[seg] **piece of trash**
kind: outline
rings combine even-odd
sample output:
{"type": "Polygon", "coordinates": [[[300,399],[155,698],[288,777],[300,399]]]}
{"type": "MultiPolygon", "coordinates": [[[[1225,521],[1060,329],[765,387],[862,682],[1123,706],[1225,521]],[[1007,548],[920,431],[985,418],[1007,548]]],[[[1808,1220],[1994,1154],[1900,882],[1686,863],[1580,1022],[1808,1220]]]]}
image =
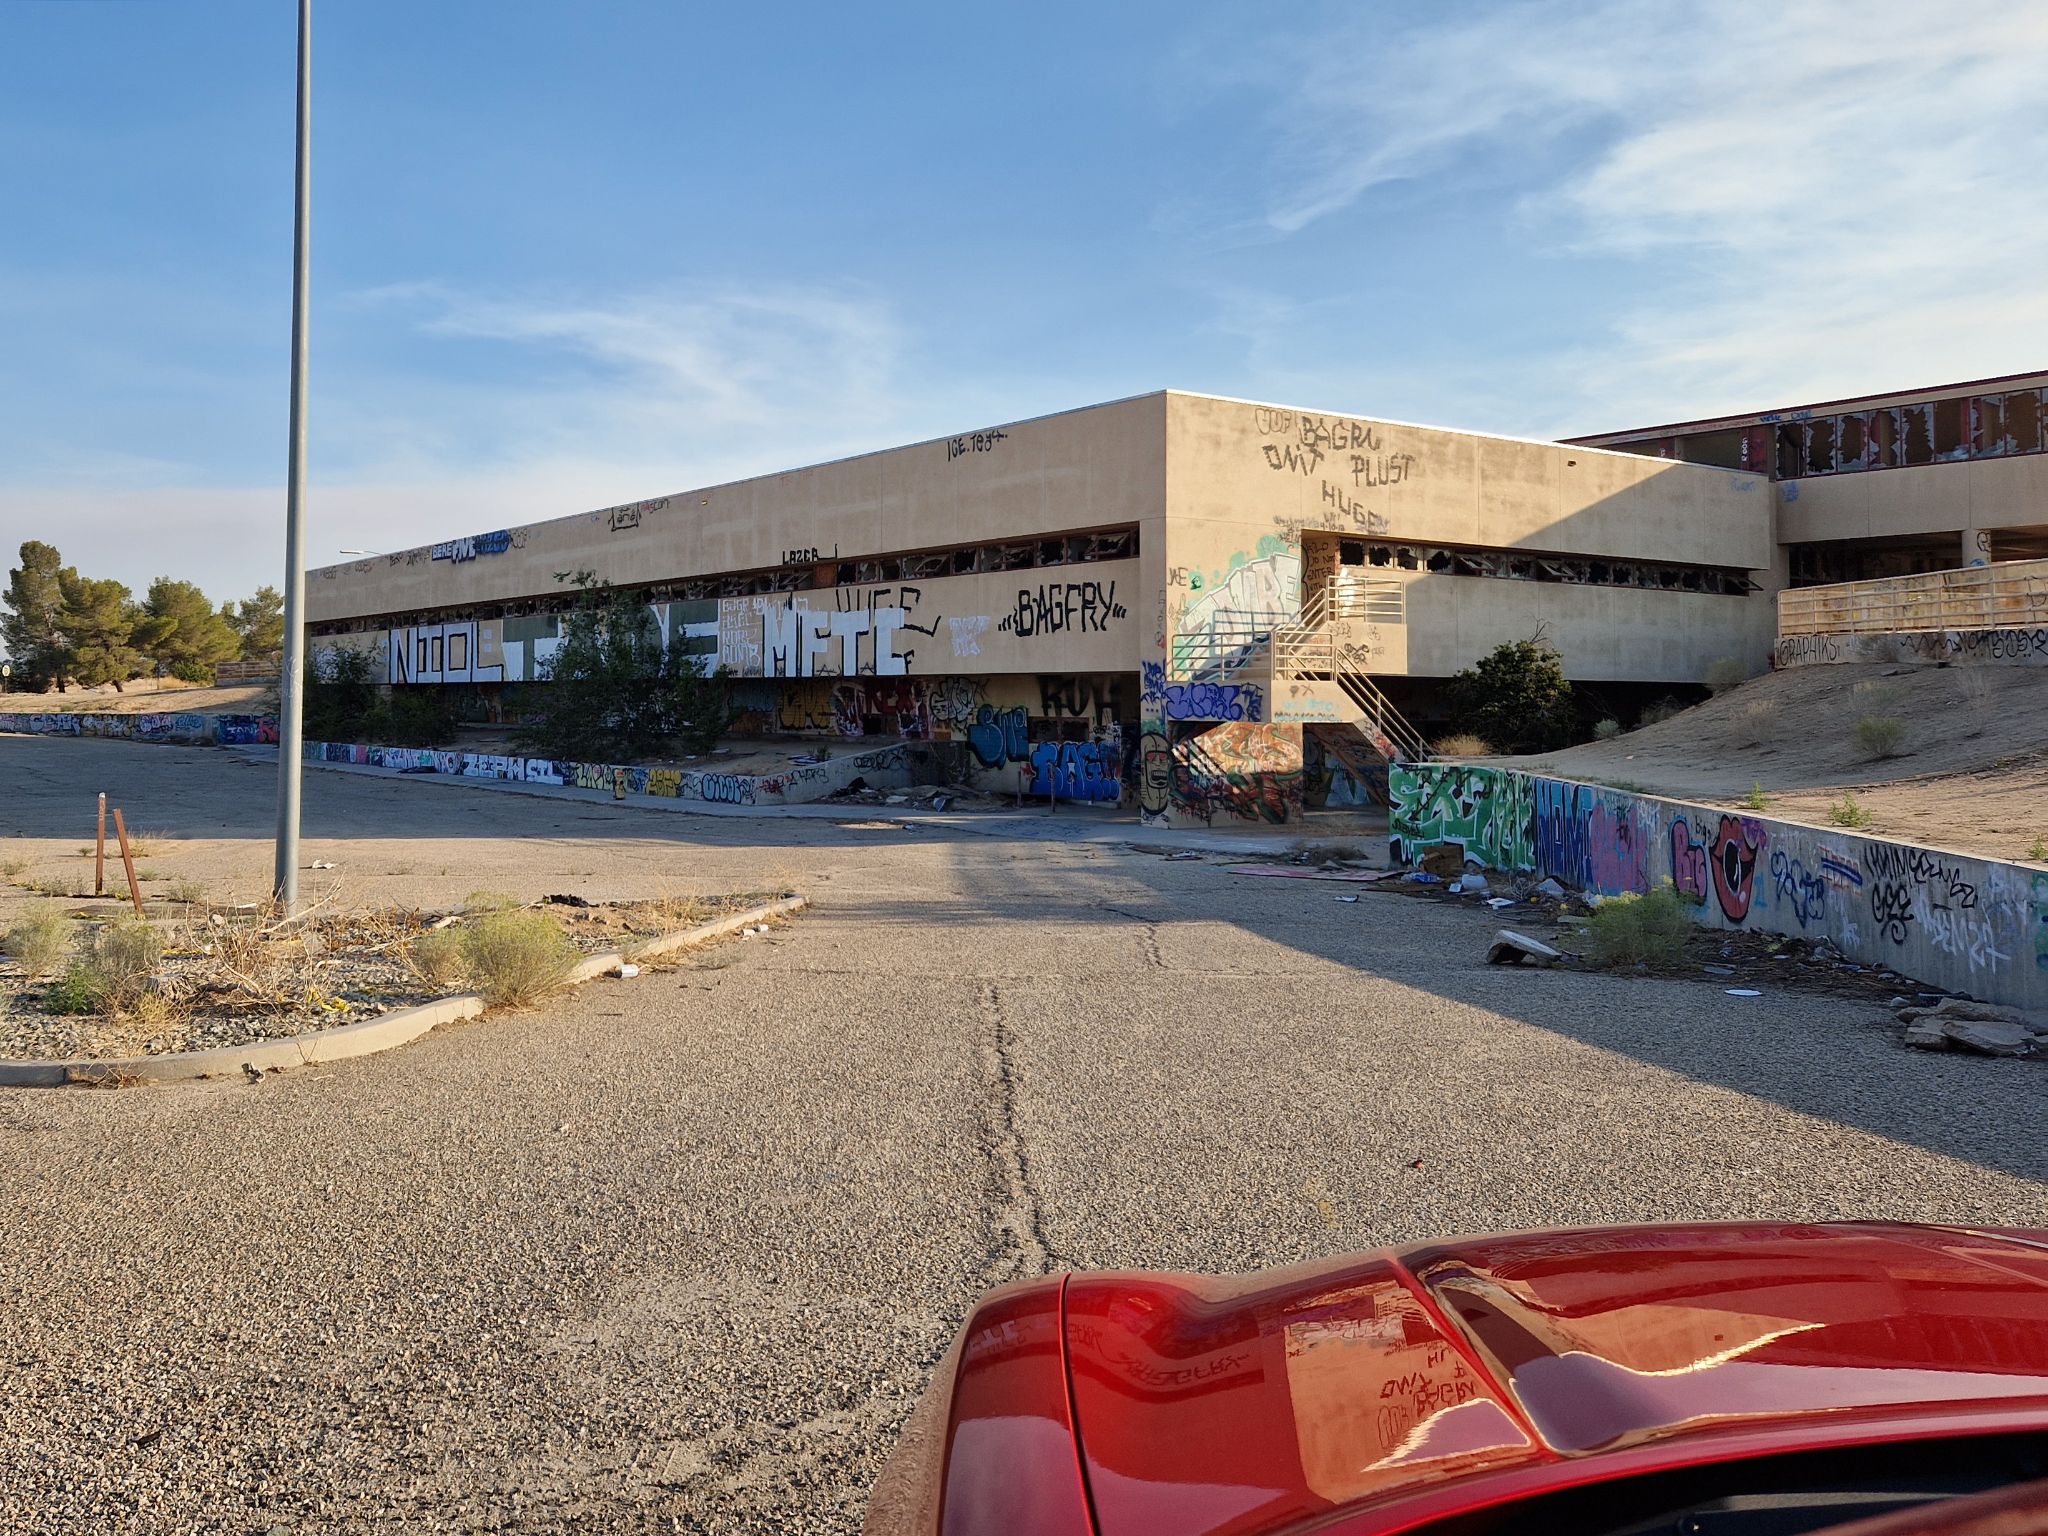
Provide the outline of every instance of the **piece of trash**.
{"type": "Polygon", "coordinates": [[[1736,974],[1735,969],[1730,966],[1711,964],[1705,964],[1701,967],[1706,973],[1722,976],[1731,976],[1736,974]]]}
{"type": "Polygon", "coordinates": [[[1465,888],[1462,880],[1457,880],[1449,883],[1446,888],[1448,893],[1455,895],[1462,894],[1465,888]]]}
{"type": "Polygon", "coordinates": [[[1407,874],[1403,878],[1407,883],[1428,884],[1436,884],[1443,883],[1440,877],[1426,871],[1417,870],[1407,874]]]}
{"type": "Polygon", "coordinates": [[[1182,861],[1199,859],[1201,855],[1194,851],[1181,851],[1167,854],[1165,858],[1169,861],[1182,861]]]}
{"type": "Polygon", "coordinates": [[[1566,893],[1561,884],[1554,879],[1546,877],[1533,888],[1537,893],[1554,898],[1562,898],[1566,893]]]}
{"type": "Polygon", "coordinates": [[[1342,903],[1356,903],[1361,899],[1356,895],[1349,895],[1347,896],[1338,896],[1333,899],[1342,903]]]}
{"type": "Polygon", "coordinates": [[[1727,995],[1738,997],[1759,997],[1764,994],[1759,990],[1751,988],[1730,988],[1724,989],[1727,995]]]}
{"type": "Polygon", "coordinates": [[[1474,871],[1470,871],[1463,877],[1462,884],[1463,891],[1467,893],[1484,893],[1490,888],[1487,878],[1484,874],[1474,871]]]}
{"type": "Polygon", "coordinates": [[[618,973],[621,978],[629,979],[637,976],[641,973],[641,969],[638,965],[630,963],[622,963],[618,973]]]}
{"type": "Polygon", "coordinates": [[[316,859],[310,863],[309,868],[315,870],[328,870],[338,868],[336,861],[316,859]]]}
{"type": "Polygon", "coordinates": [[[1501,965],[1519,965],[1530,963],[1541,966],[1552,966],[1563,957],[1562,952],[1519,933],[1504,929],[1497,931],[1487,953],[1487,963],[1501,965]]]}
{"type": "Polygon", "coordinates": [[[1490,908],[1497,911],[1517,904],[1513,899],[1504,897],[1489,897],[1485,904],[1490,908]]]}
{"type": "Polygon", "coordinates": [[[1420,1158],[1412,1160],[1409,1166],[1415,1170],[1422,1170],[1424,1167],[1424,1160],[1420,1158]]]}
{"type": "Polygon", "coordinates": [[[574,894],[559,893],[545,896],[542,901],[546,904],[554,904],[586,909],[592,907],[593,903],[586,899],[574,894]]]}

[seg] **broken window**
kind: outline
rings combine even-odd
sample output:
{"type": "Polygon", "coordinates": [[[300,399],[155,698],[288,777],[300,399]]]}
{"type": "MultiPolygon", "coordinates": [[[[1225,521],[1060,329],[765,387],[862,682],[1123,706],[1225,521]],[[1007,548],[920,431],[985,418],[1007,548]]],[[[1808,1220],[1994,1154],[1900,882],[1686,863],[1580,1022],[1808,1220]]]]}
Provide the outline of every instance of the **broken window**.
{"type": "Polygon", "coordinates": [[[1805,461],[1805,428],[1801,423],[1785,423],[1778,427],[1776,433],[1776,472],[1779,479],[1795,479],[1803,477],[1805,461]]]}
{"type": "Polygon", "coordinates": [[[1970,451],[1972,457],[1989,457],[2002,456],[2009,451],[2004,419],[2004,395],[1987,395],[1975,398],[1971,403],[1972,430],[1970,451]]]}
{"type": "Polygon", "coordinates": [[[1932,406],[1934,458],[1938,461],[1946,462],[1967,458],[1969,450],[1969,419],[1968,402],[1961,398],[1936,401],[1932,406]]]}
{"type": "Polygon", "coordinates": [[[2038,390],[2010,391],[2004,398],[2004,424],[2010,453],[2029,454],[2042,451],[2041,395],[2038,390]]]}
{"type": "Polygon", "coordinates": [[[1348,540],[1339,540],[1339,565],[1361,566],[1365,561],[1365,547],[1362,541],[1348,540]]]}
{"type": "Polygon", "coordinates": [[[954,551],[950,558],[952,574],[970,574],[976,569],[977,559],[977,551],[971,547],[954,551]]]}
{"type": "Polygon", "coordinates": [[[949,556],[942,554],[905,556],[902,561],[903,580],[917,580],[933,578],[946,574],[950,564],[949,556]]]}
{"type": "Polygon", "coordinates": [[[1933,463],[1935,455],[1932,419],[1933,407],[1926,402],[1900,407],[1901,445],[1899,462],[1907,467],[1933,463]]]}
{"type": "Polygon", "coordinates": [[[1403,546],[1396,551],[1396,562],[1401,569],[1414,570],[1420,568],[1420,562],[1416,553],[1413,549],[1403,546]]]}
{"type": "Polygon", "coordinates": [[[1806,472],[1811,475],[1831,474],[1835,468],[1834,454],[1837,418],[1824,417],[1815,419],[1809,423],[1807,433],[1806,472]]]}
{"type": "Polygon", "coordinates": [[[1899,464],[1898,449],[1900,414],[1896,407],[1869,412],[1867,419],[1867,442],[1865,462],[1869,468],[1891,468],[1899,464]]]}
{"type": "Polygon", "coordinates": [[[1068,557],[1066,543],[1063,539],[1054,538],[1040,541],[1035,562],[1039,566],[1054,566],[1066,563],[1068,557]]]}
{"type": "Polygon", "coordinates": [[[1837,418],[1836,465],[1841,470],[1860,470],[1866,466],[1868,441],[1867,428],[1867,417],[1860,413],[1853,413],[1837,418]]]}
{"type": "Polygon", "coordinates": [[[1374,545],[1368,550],[1367,563],[1372,566],[1383,567],[1391,563],[1392,556],[1391,552],[1385,545],[1374,545]]]}
{"type": "Polygon", "coordinates": [[[1745,429],[1735,428],[1689,435],[1678,440],[1678,456],[1689,463],[1732,469],[1753,467],[1747,462],[1747,435],[1745,429]]]}
{"type": "MultiPolygon", "coordinates": [[[[1453,560],[1449,551],[1439,549],[1431,552],[1426,561],[1426,569],[1433,573],[1448,573],[1452,568],[1453,560]]],[[[1404,549],[1402,553],[1406,555],[1410,553],[1404,549]]]]}

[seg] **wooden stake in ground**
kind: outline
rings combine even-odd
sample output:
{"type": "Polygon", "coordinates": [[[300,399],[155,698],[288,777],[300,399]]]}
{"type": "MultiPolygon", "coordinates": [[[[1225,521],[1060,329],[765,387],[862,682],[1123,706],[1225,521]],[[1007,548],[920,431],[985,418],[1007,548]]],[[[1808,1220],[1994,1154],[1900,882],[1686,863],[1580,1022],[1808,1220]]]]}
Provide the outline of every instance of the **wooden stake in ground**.
{"type": "Polygon", "coordinates": [[[104,870],[106,837],[107,803],[105,791],[98,794],[98,821],[95,857],[95,897],[104,896],[104,870]]]}
{"type": "Polygon", "coordinates": [[[121,855],[127,877],[129,892],[138,917],[145,915],[122,811],[116,807],[113,813],[121,855]]]}

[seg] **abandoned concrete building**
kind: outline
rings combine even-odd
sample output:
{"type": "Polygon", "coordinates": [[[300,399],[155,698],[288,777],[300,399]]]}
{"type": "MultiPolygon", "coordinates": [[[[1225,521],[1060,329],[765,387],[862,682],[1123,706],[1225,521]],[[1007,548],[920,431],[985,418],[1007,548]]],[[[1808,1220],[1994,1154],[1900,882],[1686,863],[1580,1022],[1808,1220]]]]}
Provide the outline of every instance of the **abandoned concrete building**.
{"type": "MultiPolygon", "coordinates": [[[[1794,551],[1887,538],[1980,530],[1850,502],[1840,426],[1828,446],[1830,501],[1805,495],[1819,476],[1777,474],[1782,422],[1694,423],[1570,444],[1519,440],[1167,391],[323,568],[309,581],[310,646],[373,650],[391,686],[457,689],[469,714],[501,720],[544,705],[546,667],[571,596],[556,574],[581,570],[644,595],[667,639],[731,674],[746,731],[955,743],[967,769],[1007,788],[1038,743],[1062,742],[1063,797],[1133,800],[1148,817],[1285,819],[1306,807],[1382,798],[1386,758],[1422,748],[1410,719],[1433,721],[1442,681],[1500,643],[1543,633],[1575,681],[1592,689],[1664,691],[1696,683],[1718,657],[1765,665],[1775,636],[1773,602],[1794,551]]],[[[2007,406],[2015,442],[2039,444],[2037,414],[2007,406]]],[[[1851,403],[1865,424],[1887,409],[1906,422],[1914,405],[1851,403]]],[[[1820,461],[1809,412],[1793,468],[1820,461]]],[[[1930,441],[1950,443],[1951,425],[1928,405],[1930,441]]],[[[1917,443],[1918,426],[1896,424],[1891,443],[1917,443]]],[[[1989,451],[1971,469],[2008,471],[1989,451]]]]}

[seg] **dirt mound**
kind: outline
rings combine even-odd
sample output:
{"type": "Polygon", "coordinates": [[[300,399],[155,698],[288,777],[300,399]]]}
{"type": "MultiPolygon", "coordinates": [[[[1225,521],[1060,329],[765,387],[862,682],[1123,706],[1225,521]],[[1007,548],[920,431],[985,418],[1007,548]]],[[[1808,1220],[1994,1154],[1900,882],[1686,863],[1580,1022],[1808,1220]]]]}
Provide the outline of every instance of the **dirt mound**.
{"type": "Polygon", "coordinates": [[[0,713],[71,713],[134,714],[172,712],[212,715],[271,712],[276,709],[276,689],[273,683],[233,684],[209,687],[189,685],[172,679],[129,681],[120,692],[109,686],[70,689],[62,693],[0,693],[0,713]]]}
{"type": "Polygon", "coordinates": [[[1847,790],[1871,817],[1868,830],[1995,857],[2026,859],[2037,835],[2048,834],[2048,668],[1872,665],[1804,666],[1762,676],[1664,721],[1607,741],[1511,761],[1520,767],[1730,806],[1761,786],[1772,814],[1822,824],[1847,790]],[[1870,717],[1893,717],[1904,725],[1896,756],[1874,761],[1858,740],[1858,722],[1870,717]]]}

